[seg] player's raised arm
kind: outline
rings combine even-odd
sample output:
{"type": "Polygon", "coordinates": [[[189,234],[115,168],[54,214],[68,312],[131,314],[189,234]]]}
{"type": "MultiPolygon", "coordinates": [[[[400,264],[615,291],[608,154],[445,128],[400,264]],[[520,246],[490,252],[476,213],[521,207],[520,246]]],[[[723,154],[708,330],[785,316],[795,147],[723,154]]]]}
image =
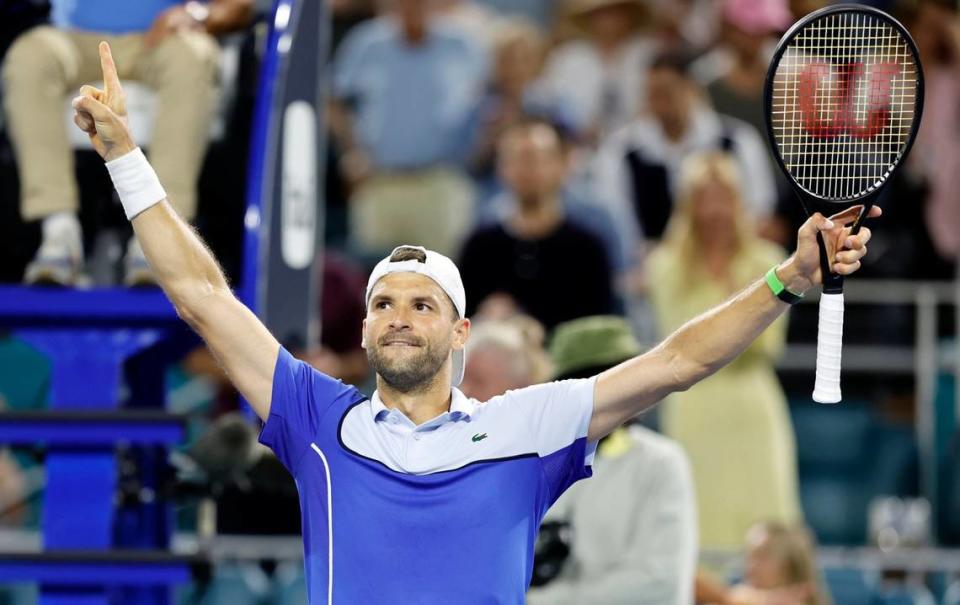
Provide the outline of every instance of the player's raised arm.
{"type": "MultiPolygon", "coordinates": [[[[73,103],[76,113],[74,123],[88,134],[96,150],[105,160],[127,215],[159,284],[175,306],[178,314],[202,336],[237,388],[264,421],[269,413],[274,369],[280,345],[254,314],[235,298],[216,260],[192,228],[179,217],[166,200],[166,195],[154,172],[133,140],[126,122],[125,99],[107,42],[101,42],[99,48],[103,73],[104,91],[85,85],[73,103]]],[[[175,124],[160,124],[160,128],[177,128],[175,124]]]]}
{"type": "MultiPolygon", "coordinates": [[[[600,374],[595,387],[594,408],[588,435],[589,440],[599,439],[627,420],[642,412],[673,392],[687,389],[726,365],[750,345],[789,305],[777,297],[764,279],[760,279],[726,302],[691,320],[650,351],[600,374]]],[[[847,275],[858,269],[871,233],[865,228],[853,236],[845,225],[857,217],[861,208],[857,206],[835,215],[829,220],[818,214],[811,216],[799,230],[797,253],[776,268],[775,275],[788,291],[800,295],[817,283],[822,283],[817,233],[822,231],[835,274],[847,275]]],[[[880,216],[880,210],[875,206],[869,216],[880,216]]]]}

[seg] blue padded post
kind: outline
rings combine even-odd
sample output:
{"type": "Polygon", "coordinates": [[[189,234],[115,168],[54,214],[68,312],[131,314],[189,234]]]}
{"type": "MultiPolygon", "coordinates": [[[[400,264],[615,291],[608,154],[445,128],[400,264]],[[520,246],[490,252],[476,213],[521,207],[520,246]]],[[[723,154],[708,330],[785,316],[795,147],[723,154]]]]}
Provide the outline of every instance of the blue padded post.
{"type": "MultiPolygon", "coordinates": [[[[42,521],[45,549],[109,548],[112,544],[113,499],[116,486],[116,474],[113,445],[77,448],[58,444],[50,448],[46,457],[47,479],[42,521]]],[[[69,410],[99,408],[116,408],[119,402],[124,362],[131,354],[156,342],[161,332],[151,329],[31,329],[19,331],[18,335],[49,357],[52,365],[50,406],[51,410],[69,410]]]]}

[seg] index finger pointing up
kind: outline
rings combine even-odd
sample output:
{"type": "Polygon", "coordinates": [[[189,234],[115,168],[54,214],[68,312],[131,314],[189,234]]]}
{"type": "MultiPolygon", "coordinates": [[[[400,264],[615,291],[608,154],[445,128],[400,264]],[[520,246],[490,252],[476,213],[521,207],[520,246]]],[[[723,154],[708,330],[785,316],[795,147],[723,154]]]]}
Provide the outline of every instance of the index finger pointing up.
{"type": "Polygon", "coordinates": [[[109,44],[105,41],[101,41],[99,45],[99,52],[104,85],[105,96],[110,99],[112,95],[118,94],[121,90],[121,87],[111,50],[109,44]]]}

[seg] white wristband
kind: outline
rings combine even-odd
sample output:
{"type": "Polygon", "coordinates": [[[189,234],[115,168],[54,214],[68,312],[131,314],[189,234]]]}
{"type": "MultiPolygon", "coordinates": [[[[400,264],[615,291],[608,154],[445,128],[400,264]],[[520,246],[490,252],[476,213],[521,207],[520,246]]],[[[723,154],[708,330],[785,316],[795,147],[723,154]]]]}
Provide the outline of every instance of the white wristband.
{"type": "Polygon", "coordinates": [[[159,181],[157,175],[139,147],[120,157],[105,164],[107,168],[124,209],[127,219],[131,220],[143,211],[165,199],[166,193],[159,181]]]}

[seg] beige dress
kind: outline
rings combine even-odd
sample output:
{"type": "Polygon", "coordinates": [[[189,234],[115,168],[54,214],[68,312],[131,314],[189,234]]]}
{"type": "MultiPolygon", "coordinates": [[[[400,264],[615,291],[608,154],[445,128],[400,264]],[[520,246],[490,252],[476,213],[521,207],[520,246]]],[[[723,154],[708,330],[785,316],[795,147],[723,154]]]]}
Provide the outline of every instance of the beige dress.
{"type": "MultiPolygon", "coordinates": [[[[724,369],[685,392],[673,394],[662,409],[662,431],[680,443],[690,458],[698,504],[701,549],[741,548],[749,525],[759,521],[796,522],[800,517],[794,435],[785,396],[774,370],[773,362],[783,349],[787,325],[784,316],[770,326],[745,352],[724,369]]],[[[691,318],[728,298],[735,290],[700,273],[696,274],[672,250],[661,247],[649,259],[653,303],[661,333],[667,334],[691,318]]],[[[732,282],[738,290],[761,276],[774,264],[782,260],[784,252],[772,245],[761,243],[734,261],[732,282]]]]}

